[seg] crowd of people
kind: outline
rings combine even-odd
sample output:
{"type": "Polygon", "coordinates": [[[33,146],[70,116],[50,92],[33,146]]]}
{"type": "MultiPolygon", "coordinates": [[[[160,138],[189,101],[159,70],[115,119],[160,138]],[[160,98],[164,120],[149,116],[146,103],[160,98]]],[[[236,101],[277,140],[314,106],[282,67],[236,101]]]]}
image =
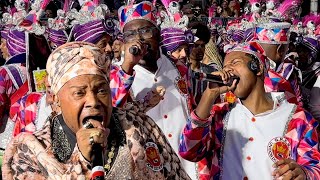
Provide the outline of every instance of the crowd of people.
{"type": "Polygon", "coordinates": [[[222,179],[226,180],[241,179],[293,179],[297,180],[320,179],[319,125],[320,117],[320,15],[311,13],[301,17],[301,0],[266,1],[252,0],[245,6],[239,0],[210,2],[205,11],[174,0],[117,2],[110,7],[100,0],[63,1],[39,0],[17,0],[8,4],[1,11],[1,42],[0,49],[3,61],[0,69],[0,179],[147,179],[184,179],[201,180],[222,179]],[[201,19],[201,14],[207,17],[205,23],[201,19]],[[221,18],[228,19],[224,23],[221,18]]]}

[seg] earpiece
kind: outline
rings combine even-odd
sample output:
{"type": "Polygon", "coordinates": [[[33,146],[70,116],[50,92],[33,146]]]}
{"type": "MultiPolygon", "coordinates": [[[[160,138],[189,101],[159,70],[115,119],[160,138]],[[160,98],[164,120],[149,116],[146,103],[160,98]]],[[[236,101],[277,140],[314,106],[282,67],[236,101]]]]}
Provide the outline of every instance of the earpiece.
{"type": "Polygon", "coordinates": [[[252,60],[247,63],[249,64],[247,64],[249,69],[255,74],[257,74],[260,70],[259,61],[255,56],[251,56],[252,58],[252,60]]]}

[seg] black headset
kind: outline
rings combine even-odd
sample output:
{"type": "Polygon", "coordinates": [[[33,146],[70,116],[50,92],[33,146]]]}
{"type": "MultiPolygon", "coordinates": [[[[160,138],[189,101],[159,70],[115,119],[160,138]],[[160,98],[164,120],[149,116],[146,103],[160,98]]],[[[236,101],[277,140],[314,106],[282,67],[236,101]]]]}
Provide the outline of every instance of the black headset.
{"type": "Polygon", "coordinates": [[[260,70],[259,61],[257,57],[253,55],[249,54],[246,54],[252,58],[253,59],[249,61],[247,65],[250,70],[255,74],[257,74],[260,70]]]}

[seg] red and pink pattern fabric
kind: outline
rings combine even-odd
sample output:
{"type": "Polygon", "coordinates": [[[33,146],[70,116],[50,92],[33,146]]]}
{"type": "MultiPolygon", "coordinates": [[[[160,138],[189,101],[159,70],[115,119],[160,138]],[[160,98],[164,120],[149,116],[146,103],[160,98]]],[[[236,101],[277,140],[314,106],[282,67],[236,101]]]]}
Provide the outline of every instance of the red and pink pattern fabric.
{"type": "Polygon", "coordinates": [[[254,36],[257,42],[258,41],[259,43],[276,44],[288,44],[289,42],[289,30],[291,25],[290,23],[282,22],[277,23],[273,22],[274,23],[269,23],[259,24],[256,28],[254,36]]]}
{"type": "Polygon", "coordinates": [[[26,71],[26,67],[23,66],[19,64],[13,64],[11,65],[7,65],[0,67],[0,127],[1,125],[1,121],[3,118],[5,113],[9,111],[10,103],[11,103],[10,99],[13,94],[25,83],[26,79],[25,74],[27,73],[26,71]]]}
{"type": "MultiPolygon", "coordinates": [[[[200,161],[198,168],[199,170],[199,179],[204,180],[214,179],[215,180],[220,178],[221,165],[220,156],[222,146],[223,130],[223,120],[230,108],[229,103],[215,104],[211,111],[211,116],[207,119],[200,119],[193,111],[187,122],[187,123],[182,133],[179,150],[181,157],[194,162],[200,161]],[[205,126],[202,124],[208,124],[205,126]]],[[[293,159],[304,168],[308,179],[319,179],[320,175],[320,168],[319,164],[320,158],[320,154],[318,150],[318,135],[316,130],[318,123],[312,116],[301,107],[297,107],[293,115],[291,120],[288,124],[284,137],[291,143],[291,158],[293,159]]]]}
{"type": "MultiPolygon", "coordinates": [[[[269,69],[265,77],[264,83],[266,92],[284,92],[287,100],[288,102],[293,103],[299,105],[301,105],[301,100],[302,99],[298,100],[299,95],[299,91],[297,89],[297,94],[295,91],[292,87],[289,81],[284,78],[278,73],[271,69],[269,69]]],[[[301,91],[300,93],[300,98],[301,96],[301,91]]]]}
{"type": "MultiPolygon", "coordinates": [[[[36,131],[36,127],[34,123],[37,117],[39,112],[39,108],[38,105],[42,96],[45,94],[41,93],[33,92],[21,98],[15,105],[18,109],[17,115],[15,119],[12,119],[15,121],[15,125],[13,135],[15,136],[21,133],[22,132],[34,133],[36,131]]],[[[15,107],[11,107],[11,109],[13,108],[15,107]]]]}
{"type": "Polygon", "coordinates": [[[133,20],[140,19],[146,20],[157,26],[156,17],[156,10],[151,2],[145,1],[135,4],[126,6],[122,6],[118,11],[118,15],[120,23],[120,29],[122,32],[125,25],[126,24],[133,20]]]}

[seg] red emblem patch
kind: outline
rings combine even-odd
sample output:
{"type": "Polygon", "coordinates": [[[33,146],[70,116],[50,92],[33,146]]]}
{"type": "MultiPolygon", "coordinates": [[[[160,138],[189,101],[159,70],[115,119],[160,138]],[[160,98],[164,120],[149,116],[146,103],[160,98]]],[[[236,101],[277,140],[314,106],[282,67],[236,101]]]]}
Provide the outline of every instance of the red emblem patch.
{"type": "Polygon", "coordinates": [[[182,78],[181,77],[177,77],[175,80],[175,85],[181,95],[186,96],[187,96],[188,92],[188,89],[186,81],[182,78]]]}
{"type": "Polygon", "coordinates": [[[145,148],[147,159],[147,166],[154,171],[158,171],[162,170],[163,166],[161,160],[158,148],[156,144],[152,142],[147,142],[145,146],[145,148]]]}
{"type": "Polygon", "coordinates": [[[228,91],[225,95],[225,102],[231,103],[231,104],[235,102],[237,98],[233,93],[229,91],[229,93],[228,91]]]}
{"type": "Polygon", "coordinates": [[[282,159],[286,159],[290,158],[291,146],[289,142],[286,138],[282,137],[277,137],[273,139],[268,143],[267,149],[268,147],[268,154],[272,161],[275,162],[276,162],[282,159]]]}

